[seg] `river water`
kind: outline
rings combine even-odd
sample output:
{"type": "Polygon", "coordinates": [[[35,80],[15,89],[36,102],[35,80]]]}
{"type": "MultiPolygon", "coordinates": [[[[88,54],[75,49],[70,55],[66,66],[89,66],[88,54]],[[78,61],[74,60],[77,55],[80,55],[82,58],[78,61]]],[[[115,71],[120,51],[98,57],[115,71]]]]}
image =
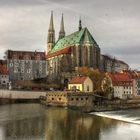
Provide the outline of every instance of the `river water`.
{"type": "MultiPolygon", "coordinates": [[[[48,107],[43,106],[39,104],[14,104],[12,105],[4,105],[0,106],[0,140],[140,140],[140,125],[116,120],[103,117],[96,116],[92,114],[83,114],[80,112],[75,111],[64,108],[48,107]]],[[[123,111],[108,113],[111,116],[122,116],[127,118],[136,118],[136,122],[140,117],[140,110],[136,109],[136,110],[123,111]]]]}

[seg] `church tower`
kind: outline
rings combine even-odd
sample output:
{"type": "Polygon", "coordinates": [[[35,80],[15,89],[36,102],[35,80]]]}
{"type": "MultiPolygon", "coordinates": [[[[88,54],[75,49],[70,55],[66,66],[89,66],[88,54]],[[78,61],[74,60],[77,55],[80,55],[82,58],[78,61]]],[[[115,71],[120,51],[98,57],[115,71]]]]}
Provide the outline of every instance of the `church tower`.
{"type": "Polygon", "coordinates": [[[65,37],[65,33],[64,26],[63,13],[62,15],[60,27],[59,38],[59,39],[63,39],[61,38],[65,37]]]}
{"type": "Polygon", "coordinates": [[[50,23],[48,33],[47,47],[47,52],[51,51],[55,43],[55,33],[53,21],[53,12],[52,10],[51,15],[50,23]]]}

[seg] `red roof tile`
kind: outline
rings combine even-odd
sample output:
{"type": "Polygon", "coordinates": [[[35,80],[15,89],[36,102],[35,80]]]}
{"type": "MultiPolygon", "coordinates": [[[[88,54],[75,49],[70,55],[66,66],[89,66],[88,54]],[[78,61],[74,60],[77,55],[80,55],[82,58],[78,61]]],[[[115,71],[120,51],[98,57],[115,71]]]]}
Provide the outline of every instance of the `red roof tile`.
{"type": "Polygon", "coordinates": [[[65,48],[60,50],[53,53],[48,54],[50,53],[48,53],[46,57],[49,58],[63,54],[70,54],[71,52],[71,47],[67,47],[69,48],[65,48]]]}
{"type": "Polygon", "coordinates": [[[129,74],[125,73],[108,73],[108,74],[112,81],[112,84],[118,86],[116,85],[121,86],[128,85],[132,85],[132,80],[129,74]]]}
{"type": "Polygon", "coordinates": [[[79,76],[72,78],[69,82],[69,84],[81,84],[85,81],[87,77],[79,76]]]}

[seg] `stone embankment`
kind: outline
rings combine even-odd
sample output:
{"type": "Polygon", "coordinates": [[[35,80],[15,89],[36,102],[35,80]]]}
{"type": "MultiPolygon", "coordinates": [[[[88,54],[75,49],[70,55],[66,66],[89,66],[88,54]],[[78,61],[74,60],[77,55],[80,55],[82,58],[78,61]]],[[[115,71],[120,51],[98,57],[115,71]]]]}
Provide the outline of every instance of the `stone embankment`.
{"type": "Polygon", "coordinates": [[[140,100],[133,99],[129,100],[123,100],[119,99],[115,100],[110,100],[106,98],[102,98],[102,97],[92,93],[88,93],[78,92],[80,93],[74,92],[66,92],[62,91],[58,92],[59,91],[55,91],[53,92],[46,92],[46,96],[42,96],[41,99],[40,98],[42,104],[49,106],[63,106],[80,110],[86,112],[97,111],[95,112],[106,111],[118,110],[125,109],[136,108],[140,108],[140,100]]]}
{"type": "Polygon", "coordinates": [[[0,104],[11,103],[13,103],[17,102],[15,103],[26,102],[34,102],[38,101],[40,96],[45,96],[46,94],[46,92],[34,91],[23,91],[7,90],[0,90],[0,104]]]}

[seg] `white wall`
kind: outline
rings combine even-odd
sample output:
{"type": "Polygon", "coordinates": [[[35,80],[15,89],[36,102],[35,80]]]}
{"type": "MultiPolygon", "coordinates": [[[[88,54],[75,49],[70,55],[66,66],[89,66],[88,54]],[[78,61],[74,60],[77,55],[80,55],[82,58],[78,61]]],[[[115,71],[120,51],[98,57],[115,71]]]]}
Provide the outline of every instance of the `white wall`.
{"type": "Polygon", "coordinates": [[[117,97],[122,99],[123,98],[133,94],[133,87],[131,86],[114,86],[114,97],[117,97]]]}

